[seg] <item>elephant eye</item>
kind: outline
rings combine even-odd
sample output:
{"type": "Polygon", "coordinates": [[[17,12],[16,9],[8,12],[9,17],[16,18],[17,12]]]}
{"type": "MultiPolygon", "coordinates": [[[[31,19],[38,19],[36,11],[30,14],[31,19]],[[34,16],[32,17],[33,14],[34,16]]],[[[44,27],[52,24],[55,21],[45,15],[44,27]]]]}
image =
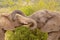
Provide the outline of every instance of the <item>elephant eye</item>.
{"type": "Polygon", "coordinates": [[[3,28],[2,29],[2,30],[5,34],[6,30],[3,28]]]}

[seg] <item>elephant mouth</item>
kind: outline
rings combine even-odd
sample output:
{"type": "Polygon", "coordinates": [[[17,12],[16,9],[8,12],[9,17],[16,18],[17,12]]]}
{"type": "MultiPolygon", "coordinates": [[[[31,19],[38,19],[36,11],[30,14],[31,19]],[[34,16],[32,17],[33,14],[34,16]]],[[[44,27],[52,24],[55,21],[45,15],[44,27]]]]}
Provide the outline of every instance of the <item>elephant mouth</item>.
{"type": "Polygon", "coordinates": [[[27,26],[31,26],[33,24],[29,23],[21,23],[21,25],[27,26]]]}
{"type": "Polygon", "coordinates": [[[21,25],[29,25],[27,24],[21,23],[21,25]]]}

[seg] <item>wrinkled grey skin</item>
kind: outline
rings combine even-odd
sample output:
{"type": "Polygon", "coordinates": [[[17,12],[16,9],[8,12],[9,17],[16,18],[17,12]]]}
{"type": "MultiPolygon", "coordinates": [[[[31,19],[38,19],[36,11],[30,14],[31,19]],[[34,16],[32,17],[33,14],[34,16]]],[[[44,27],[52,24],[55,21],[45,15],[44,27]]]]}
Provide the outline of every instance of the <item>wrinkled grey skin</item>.
{"type": "Polygon", "coordinates": [[[0,40],[4,40],[5,35],[5,31],[8,30],[12,30],[12,31],[16,28],[23,25],[29,25],[30,26],[30,30],[31,28],[32,30],[36,28],[37,26],[36,22],[32,19],[26,17],[25,14],[23,14],[20,10],[16,10],[14,11],[10,14],[9,15],[5,14],[4,16],[4,14],[0,14],[0,40]]]}
{"type": "Polygon", "coordinates": [[[58,40],[60,36],[59,32],[60,34],[60,14],[56,12],[52,12],[47,10],[44,10],[40,11],[42,10],[38,11],[29,16],[29,18],[31,18],[37,22],[37,26],[40,30],[41,28],[41,31],[46,32],[48,32],[48,39],[46,40],[58,40]]]}

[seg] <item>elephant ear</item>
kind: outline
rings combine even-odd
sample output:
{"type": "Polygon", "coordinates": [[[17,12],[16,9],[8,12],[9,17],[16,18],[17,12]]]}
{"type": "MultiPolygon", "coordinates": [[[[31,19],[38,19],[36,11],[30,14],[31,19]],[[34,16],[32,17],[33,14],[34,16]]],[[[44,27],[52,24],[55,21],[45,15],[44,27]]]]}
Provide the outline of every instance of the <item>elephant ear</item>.
{"type": "Polygon", "coordinates": [[[52,18],[53,19],[48,20],[44,26],[45,27],[43,27],[40,29],[44,32],[48,32],[59,31],[60,29],[60,17],[56,16],[52,18]]]}
{"type": "Polygon", "coordinates": [[[16,20],[16,14],[23,15],[21,16],[26,16],[23,12],[19,10],[17,10],[13,11],[9,16],[11,21],[12,19],[13,21],[16,20]]]}

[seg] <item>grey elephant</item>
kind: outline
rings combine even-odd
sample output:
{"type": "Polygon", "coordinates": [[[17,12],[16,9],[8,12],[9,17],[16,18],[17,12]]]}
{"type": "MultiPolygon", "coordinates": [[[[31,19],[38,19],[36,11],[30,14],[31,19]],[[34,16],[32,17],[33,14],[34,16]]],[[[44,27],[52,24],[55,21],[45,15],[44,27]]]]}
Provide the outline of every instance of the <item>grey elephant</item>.
{"type": "Polygon", "coordinates": [[[32,21],[32,23],[34,23],[33,25],[30,25],[31,27],[33,27],[34,30],[36,28],[37,25],[37,28],[39,28],[42,32],[47,32],[48,33],[48,37],[47,40],[58,40],[60,38],[60,34],[59,33],[60,33],[60,14],[58,12],[53,12],[48,10],[40,10],[34,13],[32,15],[26,17],[26,20],[28,20],[28,21],[26,21],[29,24],[29,21],[31,23],[31,21],[32,21]],[[33,21],[35,21],[33,22],[33,21]],[[33,21],[32,20],[33,20],[33,21]],[[35,22],[35,23],[34,22],[35,22]],[[35,24],[35,25],[34,25],[35,24]],[[35,27],[34,27],[35,26],[35,27]]]}
{"type": "Polygon", "coordinates": [[[48,32],[48,39],[46,40],[58,40],[60,37],[60,13],[58,12],[54,12],[47,10],[40,10],[36,12],[29,16],[29,18],[31,18],[37,22],[37,26],[40,30],[41,29],[42,32],[48,32]]]}
{"type": "Polygon", "coordinates": [[[30,19],[26,20],[27,18],[25,17],[25,14],[23,14],[23,12],[19,10],[16,10],[14,11],[8,15],[5,13],[5,14],[0,14],[0,40],[6,40],[4,38],[5,37],[5,32],[6,30],[12,30],[13,31],[16,28],[23,25],[27,25],[28,23],[27,22],[29,22],[30,25],[35,24],[35,22],[31,19],[32,21],[30,22],[30,21],[28,21],[30,19]],[[27,22],[26,21],[27,21],[27,22]],[[33,22],[34,22],[34,23],[33,22]]]}

